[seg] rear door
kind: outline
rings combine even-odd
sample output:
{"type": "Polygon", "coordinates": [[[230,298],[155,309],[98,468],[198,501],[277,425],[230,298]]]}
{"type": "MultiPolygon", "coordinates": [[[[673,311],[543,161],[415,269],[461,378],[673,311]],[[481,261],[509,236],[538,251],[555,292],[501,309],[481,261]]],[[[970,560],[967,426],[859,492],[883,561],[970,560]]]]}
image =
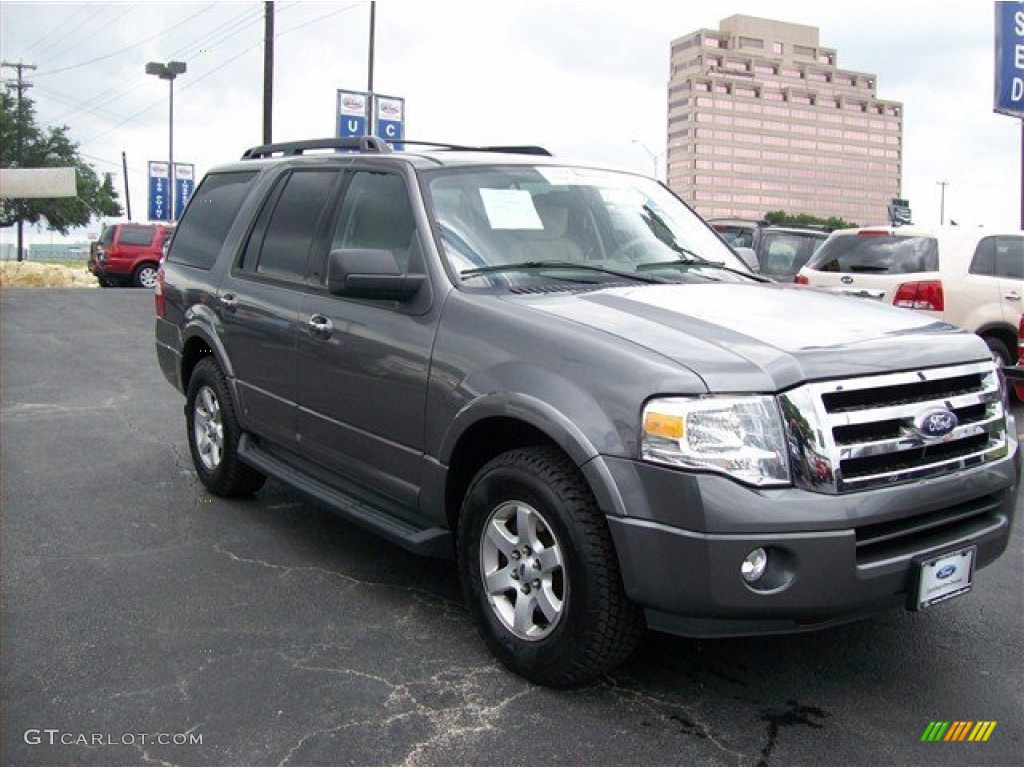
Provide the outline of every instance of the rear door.
{"type": "Polygon", "coordinates": [[[950,321],[973,330],[980,330],[1000,322],[1015,329],[1019,326],[1024,296],[1024,236],[996,235],[980,238],[971,259],[967,277],[957,289],[949,292],[948,308],[950,321]]]}
{"type": "Polygon", "coordinates": [[[279,178],[265,202],[232,268],[224,277],[217,293],[218,311],[223,323],[223,340],[236,377],[240,409],[248,430],[281,445],[293,448],[297,433],[297,389],[296,348],[298,315],[303,293],[308,287],[311,253],[325,248],[326,213],[342,176],[340,169],[314,168],[288,171],[279,178]]]}

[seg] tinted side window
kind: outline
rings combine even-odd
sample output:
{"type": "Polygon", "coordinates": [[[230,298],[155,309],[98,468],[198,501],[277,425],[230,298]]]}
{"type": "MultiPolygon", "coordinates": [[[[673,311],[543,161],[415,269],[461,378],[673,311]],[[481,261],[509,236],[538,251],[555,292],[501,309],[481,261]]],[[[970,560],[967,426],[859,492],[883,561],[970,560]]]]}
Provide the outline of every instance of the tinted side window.
{"type": "Polygon", "coordinates": [[[331,195],[331,190],[338,176],[338,171],[296,171],[290,175],[270,218],[256,267],[256,273],[289,279],[304,279],[310,250],[318,234],[318,223],[331,195]]]}
{"type": "Polygon", "coordinates": [[[212,266],[257,174],[256,172],[208,174],[196,191],[179,224],[168,255],[168,261],[208,269],[212,266]]]}
{"type": "Polygon", "coordinates": [[[996,269],[996,238],[992,237],[985,237],[979,242],[972,260],[969,271],[970,274],[989,276],[994,276],[996,269]]]}
{"type": "Polygon", "coordinates": [[[996,274],[1000,277],[1016,279],[1024,279],[1024,237],[1001,236],[996,238],[996,274]]]}
{"type": "Polygon", "coordinates": [[[978,245],[971,263],[970,270],[971,274],[1014,279],[1024,279],[1024,238],[1009,236],[990,236],[982,239],[978,245]]]}
{"type": "Polygon", "coordinates": [[[937,240],[922,236],[872,235],[845,235],[827,240],[808,262],[809,267],[818,271],[890,274],[901,274],[937,271],[939,259],[937,240]]]}
{"type": "Polygon", "coordinates": [[[403,178],[396,175],[377,172],[360,171],[354,174],[346,192],[331,240],[331,249],[348,248],[369,248],[390,250],[394,255],[401,270],[407,269],[410,248],[414,231],[414,221],[403,178]]]}
{"type": "Polygon", "coordinates": [[[153,227],[138,225],[121,225],[118,240],[119,245],[134,246],[148,246],[152,244],[157,230],[153,227]]]}

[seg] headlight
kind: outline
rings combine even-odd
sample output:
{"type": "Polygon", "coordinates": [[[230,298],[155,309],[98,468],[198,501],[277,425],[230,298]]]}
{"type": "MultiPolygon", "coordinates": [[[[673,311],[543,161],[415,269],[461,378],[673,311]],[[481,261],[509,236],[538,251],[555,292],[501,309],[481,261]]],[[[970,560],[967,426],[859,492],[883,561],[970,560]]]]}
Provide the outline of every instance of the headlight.
{"type": "Polygon", "coordinates": [[[643,410],[642,459],[682,467],[720,472],[756,486],[788,485],[790,481],[785,436],[780,414],[774,398],[769,396],[739,396],[741,397],[662,398],[649,401],[643,410]]]}

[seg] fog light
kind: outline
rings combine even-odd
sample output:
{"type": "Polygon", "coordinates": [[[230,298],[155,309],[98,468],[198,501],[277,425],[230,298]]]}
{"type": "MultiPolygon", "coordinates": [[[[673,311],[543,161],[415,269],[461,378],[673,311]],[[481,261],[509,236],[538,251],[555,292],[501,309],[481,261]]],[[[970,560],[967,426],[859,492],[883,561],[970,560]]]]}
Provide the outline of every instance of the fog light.
{"type": "Polygon", "coordinates": [[[753,583],[759,580],[765,572],[767,565],[767,552],[762,548],[757,548],[749,553],[742,562],[741,569],[741,574],[744,580],[748,583],[753,583]]]}

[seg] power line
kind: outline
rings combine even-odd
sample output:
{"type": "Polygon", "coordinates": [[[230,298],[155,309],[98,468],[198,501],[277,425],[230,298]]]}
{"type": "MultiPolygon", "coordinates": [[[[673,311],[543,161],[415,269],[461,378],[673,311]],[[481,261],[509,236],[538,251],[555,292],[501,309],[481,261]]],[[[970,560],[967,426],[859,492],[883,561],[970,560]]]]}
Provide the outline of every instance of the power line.
{"type": "Polygon", "coordinates": [[[142,40],[125,47],[119,50],[72,65],[57,69],[40,72],[39,75],[44,76],[52,75],[72,70],[114,57],[139,47],[149,42],[154,39],[161,37],[169,33],[210,9],[213,6],[205,6],[195,13],[173,26],[165,30],[162,30],[142,40]]]}
{"type": "MultiPolygon", "coordinates": [[[[104,90],[79,104],[75,108],[64,112],[57,116],[55,120],[63,120],[78,112],[91,114],[103,109],[104,105],[115,99],[121,99],[144,86],[146,81],[140,78],[135,84],[127,88],[119,84],[104,90]]],[[[245,28],[251,24],[252,20],[244,24],[238,24],[239,20],[253,13],[252,8],[247,8],[243,12],[226,21],[219,36],[211,39],[209,37],[204,45],[211,47],[238,34],[245,28]]],[[[169,58],[181,58],[185,52],[194,51],[197,42],[203,35],[194,39],[170,55],[169,58]]],[[[257,12],[255,19],[260,18],[257,12]]]]}
{"type": "MultiPolygon", "coordinates": [[[[34,43],[30,44],[26,53],[42,43],[45,39],[61,30],[66,26],[71,24],[81,13],[96,13],[98,9],[83,4],[75,12],[70,14],[61,22],[34,43]]],[[[66,32],[40,50],[33,53],[33,57],[38,59],[60,42],[78,30],[78,26],[74,25],[66,32]]]]}

